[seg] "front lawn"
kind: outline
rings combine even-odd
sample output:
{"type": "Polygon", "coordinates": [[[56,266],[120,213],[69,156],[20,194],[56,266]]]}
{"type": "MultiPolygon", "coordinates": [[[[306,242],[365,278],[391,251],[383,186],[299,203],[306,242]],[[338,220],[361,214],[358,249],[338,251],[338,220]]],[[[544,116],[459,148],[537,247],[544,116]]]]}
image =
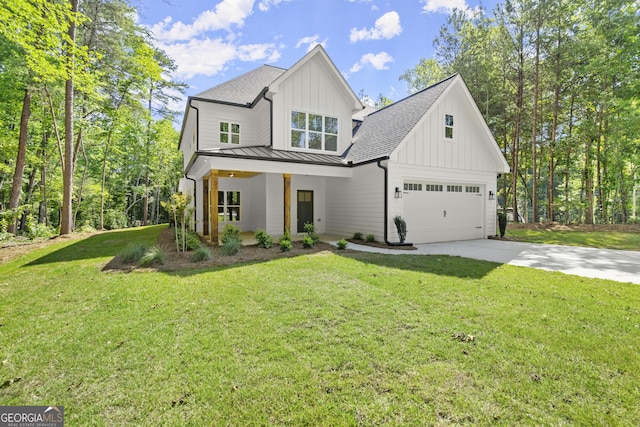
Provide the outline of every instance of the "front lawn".
{"type": "Polygon", "coordinates": [[[526,242],[589,247],[622,250],[640,250],[640,224],[626,225],[595,225],[565,226],[557,224],[548,225],[530,224],[509,224],[505,235],[508,239],[526,242]]]}
{"type": "Polygon", "coordinates": [[[445,256],[395,255],[323,252],[290,258],[210,269],[161,272],[103,273],[102,268],[132,240],[154,242],[162,226],[106,233],[42,248],[0,266],[0,405],[62,405],[68,425],[449,425],[640,425],[640,397],[640,286],[445,256]]]}

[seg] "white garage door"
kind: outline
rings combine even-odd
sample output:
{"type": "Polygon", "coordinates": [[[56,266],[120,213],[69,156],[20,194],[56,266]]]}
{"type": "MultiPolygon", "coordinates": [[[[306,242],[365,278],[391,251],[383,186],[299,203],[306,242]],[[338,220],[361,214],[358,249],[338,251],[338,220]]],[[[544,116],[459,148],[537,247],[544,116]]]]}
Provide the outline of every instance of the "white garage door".
{"type": "Polygon", "coordinates": [[[449,241],[477,239],[484,237],[484,223],[482,187],[476,184],[442,183],[408,181],[404,183],[403,204],[403,215],[407,223],[407,241],[414,243],[423,243],[449,241]]]}

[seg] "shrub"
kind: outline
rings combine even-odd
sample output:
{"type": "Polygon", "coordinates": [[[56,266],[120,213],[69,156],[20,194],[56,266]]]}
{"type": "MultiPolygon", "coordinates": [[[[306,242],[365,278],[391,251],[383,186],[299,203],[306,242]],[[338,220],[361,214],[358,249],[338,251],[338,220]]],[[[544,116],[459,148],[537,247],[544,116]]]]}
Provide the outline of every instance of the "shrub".
{"type": "Polygon", "coordinates": [[[193,262],[201,262],[211,260],[213,257],[211,249],[206,246],[202,245],[196,249],[191,256],[190,259],[193,262]]]}
{"type": "Polygon", "coordinates": [[[27,216],[26,225],[26,232],[27,236],[31,239],[42,238],[49,238],[55,235],[55,230],[43,223],[38,223],[33,216],[27,216]]]}
{"type": "Polygon", "coordinates": [[[307,235],[308,236],[304,236],[302,242],[303,246],[305,249],[309,249],[313,247],[316,243],[314,242],[313,238],[307,235]]]}
{"type": "Polygon", "coordinates": [[[254,237],[257,241],[258,248],[259,247],[261,247],[266,249],[271,248],[273,244],[272,239],[272,238],[266,231],[262,230],[257,230],[254,235],[254,237]]]}
{"type": "Polygon", "coordinates": [[[229,237],[220,247],[222,254],[226,256],[231,256],[235,255],[241,250],[242,244],[239,240],[229,237]]]}
{"type": "Polygon", "coordinates": [[[224,244],[229,241],[237,241],[238,243],[242,242],[240,235],[241,230],[237,226],[230,224],[228,224],[223,227],[222,234],[221,242],[224,246],[224,244]]]}
{"type": "Polygon", "coordinates": [[[96,231],[96,230],[91,223],[89,219],[85,220],[79,231],[85,233],[91,233],[96,231]]]}
{"type": "Polygon", "coordinates": [[[165,252],[159,247],[154,245],[150,247],[146,250],[141,258],[140,257],[139,265],[145,267],[157,264],[163,264],[165,260],[166,256],[165,252]]]}
{"type": "Polygon", "coordinates": [[[503,237],[504,237],[506,231],[507,223],[507,216],[505,212],[499,212],[498,215],[499,231],[501,239],[503,237]]]}
{"type": "Polygon", "coordinates": [[[120,254],[124,263],[133,264],[138,263],[145,253],[148,247],[146,244],[138,243],[131,243],[124,248],[124,249],[120,254]]]}
{"type": "Polygon", "coordinates": [[[368,234],[366,237],[366,241],[372,243],[370,242],[375,242],[375,236],[372,234],[368,234]]]}
{"type": "Polygon", "coordinates": [[[279,246],[281,251],[284,252],[291,250],[293,246],[292,242],[288,239],[281,238],[279,242],[279,246]]]}
{"type": "Polygon", "coordinates": [[[338,250],[345,250],[347,247],[348,242],[344,239],[342,239],[337,242],[337,246],[338,250]]]}
{"type": "Polygon", "coordinates": [[[312,240],[313,244],[314,245],[315,245],[321,240],[315,231],[315,228],[313,224],[309,223],[305,223],[304,228],[305,232],[307,233],[307,237],[308,237],[312,240]]]}
{"type": "MultiPolygon", "coordinates": [[[[202,242],[200,240],[198,236],[194,231],[190,230],[186,230],[185,235],[185,246],[187,251],[191,250],[195,250],[202,246],[202,242]]],[[[178,246],[182,246],[182,241],[183,237],[182,235],[182,231],[179,227],[176,231],[177,241],[178,246]]]]}
{"type": "Polygon", "coordinates": [[[353,239],[356,240],[363,240],[363,236],[361,232],[355,232],[353,235],[353,239]]]}
{"type": "Polygon", "coordinates": [[[104,215],[104,227],[109,230],[116,229],[126,228],[128,225],[128,220],[125,214],[119,210],[115,210],[111,209],[106,211],[104,215]]]}
{"type": "Polygon", "coordinates": [[[395,223],[398,234],[399,235],[400,243],[404,243],[404,242],[406,238],[407,230],[406,221],[400,216],[398,215],[393,218],[394,223],[395,223]]]}

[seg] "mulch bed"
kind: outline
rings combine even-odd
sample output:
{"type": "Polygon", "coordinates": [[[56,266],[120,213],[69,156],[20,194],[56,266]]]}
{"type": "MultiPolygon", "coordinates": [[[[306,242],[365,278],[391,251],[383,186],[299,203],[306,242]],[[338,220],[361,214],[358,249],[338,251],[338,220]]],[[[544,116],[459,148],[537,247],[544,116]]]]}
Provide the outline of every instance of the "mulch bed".
{"type": "Polygon", "coordinates": [[[236,264],[255,262],[264,262],[282,258],[287,258],[321,252],[336,252],[337,248],[325,242],[321,242],[309,249],[303,248],[302,242],[294,242],[291,251],[282,252],[276,242],[270,249],[261,248],[256,245],[244,245],[236,255],[228,256],[223,255],[219,247],[211,248],[213,256],[212,260],[196,262],[189,260],[193,252],[189,251],[185,254],[177,252],[173,233],[173,229],[166,228],[158,237],[157,245],[163,249],[167,255],[164,264],[151,267],[140,267],[122,262],[121,257],[117,256],[104,266],[103,271],[108,272],[128,272],[136,270],[145,271],[173,271],[187,269],[203,269],[228,266],[236,264]]]}

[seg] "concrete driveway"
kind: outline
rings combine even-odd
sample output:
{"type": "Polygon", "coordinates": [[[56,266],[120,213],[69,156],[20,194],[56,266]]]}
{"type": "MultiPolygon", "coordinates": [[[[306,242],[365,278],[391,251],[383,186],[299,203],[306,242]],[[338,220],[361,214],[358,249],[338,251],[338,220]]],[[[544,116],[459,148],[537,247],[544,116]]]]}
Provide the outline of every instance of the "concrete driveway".
{"type": "Polygon", "coordinates": [[[418,249],[413,251],[384,249],[349,243],[348,248],[361,251],[395,254],[410,254],[443,255],[457,256],[500,263],[541,269],[586,277],[606,279],[622,282],[628,282],[640,284],[640,251],[630,251],[599,249],[580,247],[514,242],[489,239],[415,245],[418,249]]]}

